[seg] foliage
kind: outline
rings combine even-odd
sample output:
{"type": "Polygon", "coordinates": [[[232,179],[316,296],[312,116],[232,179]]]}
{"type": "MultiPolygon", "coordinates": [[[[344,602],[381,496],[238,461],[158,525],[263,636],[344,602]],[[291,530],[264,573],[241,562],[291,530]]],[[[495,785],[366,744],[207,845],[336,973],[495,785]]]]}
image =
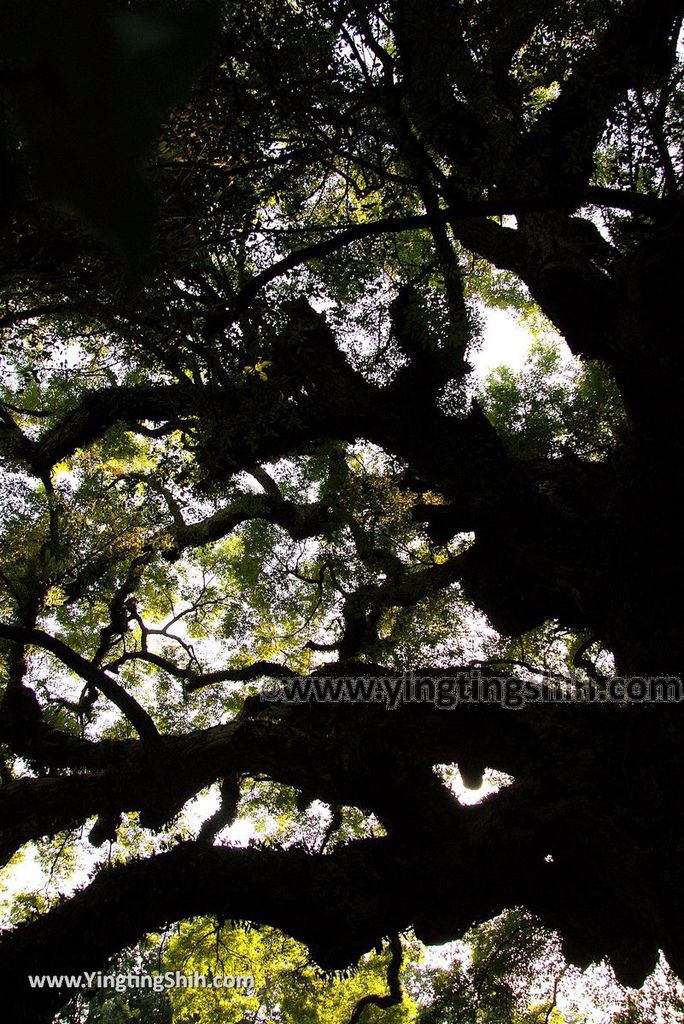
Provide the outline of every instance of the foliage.
{"type": "Polygon", "coordinates": [[[584,363],[564,361],[559,341],[551,340],[547,342],[537,341],[532,344],[526,366],[518,374],[504,366],[496,370],[488,380],[482,398],[487,414],[514,454],[522,458],[553,458],[570,453],[580,458],[595,460],[605,458],[618,442],[624,423],[624,414],[618,390],[606,368],[595,361],[584,363]]]}

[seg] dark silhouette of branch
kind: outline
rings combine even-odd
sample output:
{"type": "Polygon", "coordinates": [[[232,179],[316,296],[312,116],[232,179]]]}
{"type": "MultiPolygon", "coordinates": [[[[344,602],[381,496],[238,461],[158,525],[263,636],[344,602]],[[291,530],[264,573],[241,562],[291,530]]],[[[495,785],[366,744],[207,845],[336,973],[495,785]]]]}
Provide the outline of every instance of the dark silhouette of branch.
{"type": "Polygon", "coordinates": [[[162,740],[152,718],[128,692],[102,670],[57,638],[38,629],[29,629],[0,622],[0,637],[24,644],[34,644],[50,652],[66,666],[99,691],[116,706],[136,730],[146,748],[150,753],[157,754],[162,751],[162,740]]]}
{"type": "Polygon", "coordinates": [[[395,934],[388,940],[392,955],[387,970],[387,981],[389,992],[383,995],[375,994],[369,994],[362,997],[356,1004],[351,1014],[349,1024],[357,1024],[367,1007],[373,1005],[383,1010],[400,1004],[403,997],[403,992],[400,982],[400,974],[403,952],[399,935],[395,934]]]}

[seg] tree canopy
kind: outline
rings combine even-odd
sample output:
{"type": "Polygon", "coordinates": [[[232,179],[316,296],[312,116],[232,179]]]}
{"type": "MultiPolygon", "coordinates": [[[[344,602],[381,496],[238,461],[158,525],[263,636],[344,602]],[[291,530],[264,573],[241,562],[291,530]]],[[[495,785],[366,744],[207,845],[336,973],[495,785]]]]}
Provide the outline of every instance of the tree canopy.
{"type": "MultiPolygon", "coordinates": [[[[2,528],[0,567],[0,853],[9,865],[31,842],[46,860],[87,863],[76,886],[18,901],[0,943],[6,1020],[49,1021],[71,994],[63,989],[29,989],[27,975],[90,972],[175,921],[253,922],[264,945],[291,942],[325,972],[346,971],[384,941],[362,974],[377,999],[372,1010],[355,975],[353,1019],[384,1005],[404,1021],[397,976],[401,934],[431,945],[453,940],[505,912],[559,934],[564,958],[581,967],[605,959],[621,983],[638,987],[663,955],[684,976],[680,705],[617,703],[459,706],[265,700],[264,684],[294,679],[441,677],[477,667],[524,682],[542,671],[604,687],[609,674],[680,677],[684,666],[682,551],[677,479],[682,457],[682,118],[681,0],[358,0],[30,1],[4,4],[0,58],[0,265],[2,528]],[[525,369],[478,377],[473,368],[489,309],[509,310],[537,336],[525,369]],[[459,802],[435,767],[448,765],[473,789],[489,769],[510,783],[479,804],[459,802]],[[280,822],[262,841],[232,842],[235,820],[280,822]],[[311,807],[327,806],[326,826],[312,826],[311,807]]],[[[453,973],[435,988],[431,1021],[461,1020],[453,973]]],[[[319,1020],[311,991],[298,1000],[298,1020],[319,1020]]]]}

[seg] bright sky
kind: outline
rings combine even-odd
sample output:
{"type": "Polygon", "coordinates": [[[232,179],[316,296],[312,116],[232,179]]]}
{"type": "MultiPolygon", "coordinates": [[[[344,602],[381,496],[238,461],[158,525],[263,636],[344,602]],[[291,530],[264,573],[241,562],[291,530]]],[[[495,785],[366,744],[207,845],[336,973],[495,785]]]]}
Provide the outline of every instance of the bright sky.
{"type": "Polygon", "coordinates": [[[500,309],[488,309],[482,311],[484,321],[483,342],[480,349],[470,354],[469,359],[479,377],[484,377],[496,367],[504,364],[515,370],[521,369],[525,362],[533,339],[530,333],[508,311],[500,309]]]}

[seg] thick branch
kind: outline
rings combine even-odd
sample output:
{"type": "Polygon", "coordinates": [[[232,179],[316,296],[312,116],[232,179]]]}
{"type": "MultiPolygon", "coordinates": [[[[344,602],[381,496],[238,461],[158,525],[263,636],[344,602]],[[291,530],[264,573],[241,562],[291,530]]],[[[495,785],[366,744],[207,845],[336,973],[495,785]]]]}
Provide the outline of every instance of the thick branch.
{"type": "Polygon", "coordinates": [[[559,181],[572,188],[584,187],[593,169],[593,155],[612,110],[626,91],[640,84],[646,75],[665,72],[669,57],[671,37],[683,9],[682,0],[663,0],[655,6],[648,0],[631,0],[620,7],[603,35],[580,61],[554,103],[533,128],[524,146],[528,159],[540,170],[529,179],[537,183],[548,182],[552,191],[559,181]]]}

